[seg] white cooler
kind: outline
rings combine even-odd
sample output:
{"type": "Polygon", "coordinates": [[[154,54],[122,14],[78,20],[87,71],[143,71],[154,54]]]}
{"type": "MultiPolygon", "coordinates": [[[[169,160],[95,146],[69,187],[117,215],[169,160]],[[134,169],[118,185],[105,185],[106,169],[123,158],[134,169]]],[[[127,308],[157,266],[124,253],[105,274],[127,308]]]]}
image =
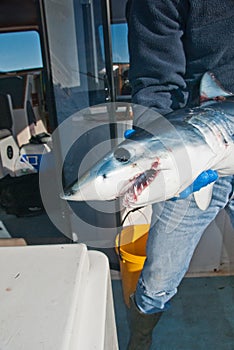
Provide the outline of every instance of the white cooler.
{"type": "Polygon", "coordinates": [[[0,247],[0,256],[0,350],[101,350],[117,350],[118,346],[110,275],[108,259],[103,253],[95,251],[88,251],[84,244],[69,244],[65,245],[28,246],[18,247],[0,247]]]}

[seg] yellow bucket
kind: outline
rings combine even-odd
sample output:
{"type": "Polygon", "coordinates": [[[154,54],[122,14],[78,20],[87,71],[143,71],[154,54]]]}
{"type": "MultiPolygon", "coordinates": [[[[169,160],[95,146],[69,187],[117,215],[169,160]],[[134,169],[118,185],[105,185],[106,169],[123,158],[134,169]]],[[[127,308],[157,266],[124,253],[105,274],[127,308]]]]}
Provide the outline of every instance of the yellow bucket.
{"type": "Polygon", "coordinates": [[[125,227],[121,232],[116,238],[116,251],[119,256],[120,262],[120,271],[122,279],[122,285],[125,304],[129,307],[129,297],[135,290],[137,282],[145,261],[146,257],[146,243],[148,236],[149,224],[143,224],[141,225],[134,225],[125,227]]]}

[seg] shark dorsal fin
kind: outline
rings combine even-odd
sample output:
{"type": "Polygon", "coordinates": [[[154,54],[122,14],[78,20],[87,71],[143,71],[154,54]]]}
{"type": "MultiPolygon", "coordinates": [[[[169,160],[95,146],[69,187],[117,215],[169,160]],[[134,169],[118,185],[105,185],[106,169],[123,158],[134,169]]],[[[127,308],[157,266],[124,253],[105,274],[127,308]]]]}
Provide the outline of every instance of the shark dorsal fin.
{"type": "Polygon", "coordinates": [[[229,96],[233,96],[233,93],[230,92],[224,89],[219,81],[215,78],[214,74],[210,72],[206,72],[203,76],[201,80],[200,87],[200,103],[202,104],[208,101],[221,101],[225,99],[225,97],[229,96]]]}

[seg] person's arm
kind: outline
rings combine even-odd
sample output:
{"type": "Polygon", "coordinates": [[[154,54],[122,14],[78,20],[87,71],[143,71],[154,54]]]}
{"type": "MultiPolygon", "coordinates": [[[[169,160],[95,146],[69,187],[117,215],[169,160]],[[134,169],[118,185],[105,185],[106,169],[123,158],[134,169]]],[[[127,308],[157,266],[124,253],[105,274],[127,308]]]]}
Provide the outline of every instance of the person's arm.
{"type": "MultiPolygon", "coordinates": [[[[170,0],[130,0],[127,6],[127,14],[129,33],[130,73],[129,77],[132,87],[132,102],[147,107],[152,108],[163,115],[165,115],[184,106],[186,102],[187,94],[185,91],[186,85],[183,77],[184,77],[186,66],[186,59],[183,46],[182,39],[188,5],[188,1],[170,0]]],[[[134,118],[134,124],[140,126],[145,122],[142,118],[136,115],[134,118]]]]}

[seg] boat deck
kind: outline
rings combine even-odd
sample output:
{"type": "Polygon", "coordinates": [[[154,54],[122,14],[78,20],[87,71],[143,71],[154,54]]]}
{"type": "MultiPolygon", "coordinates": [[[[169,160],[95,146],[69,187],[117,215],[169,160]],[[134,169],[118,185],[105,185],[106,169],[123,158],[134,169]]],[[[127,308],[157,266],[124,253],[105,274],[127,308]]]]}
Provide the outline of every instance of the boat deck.
{"type": "MultiPolygon", "coordinates": [[[[220,277],[185,278],[179,288],[179,291],[171,303],[172,307],[163,315],[154,331],[153,338],[152,350],[234,350],[234,276],[224,276],[220,277]]],[[[112,282],[116,316],[117,330],[120,350],[126,349],[129,332],[127,321],[127,311],[123,301],[122,292],[121,280],[115,279],[112,282]]]]}
{"type": "MultiPolygon", "coordinates": [[[[203,277],[186,277],[179,288],[179,291],[172,301],[172,307],[164,314],[154,332],[152,350],[234,350],[234,276],[224,275],[219,276],[217,272],[215,276],[203,277]]],[[[61,234],[52,224],[46,215],[44,214],[33,217],[27,217],[17,218],[0,210],[0,219],[12,237],[16,238],[23,237],[29,245],[38,244],[65,244],[71,242],[68,238],[61,234]]],[[[113,291],[116,320],[119,345],[119,350],[125,350],[127,345],[129,334],[127,319],[127,310],[123,301],[122,284],[120,275],[117,264],[117,258],[114,254],[114,249],[107,252],[111,262],[112,287],[113,291]]]]}

